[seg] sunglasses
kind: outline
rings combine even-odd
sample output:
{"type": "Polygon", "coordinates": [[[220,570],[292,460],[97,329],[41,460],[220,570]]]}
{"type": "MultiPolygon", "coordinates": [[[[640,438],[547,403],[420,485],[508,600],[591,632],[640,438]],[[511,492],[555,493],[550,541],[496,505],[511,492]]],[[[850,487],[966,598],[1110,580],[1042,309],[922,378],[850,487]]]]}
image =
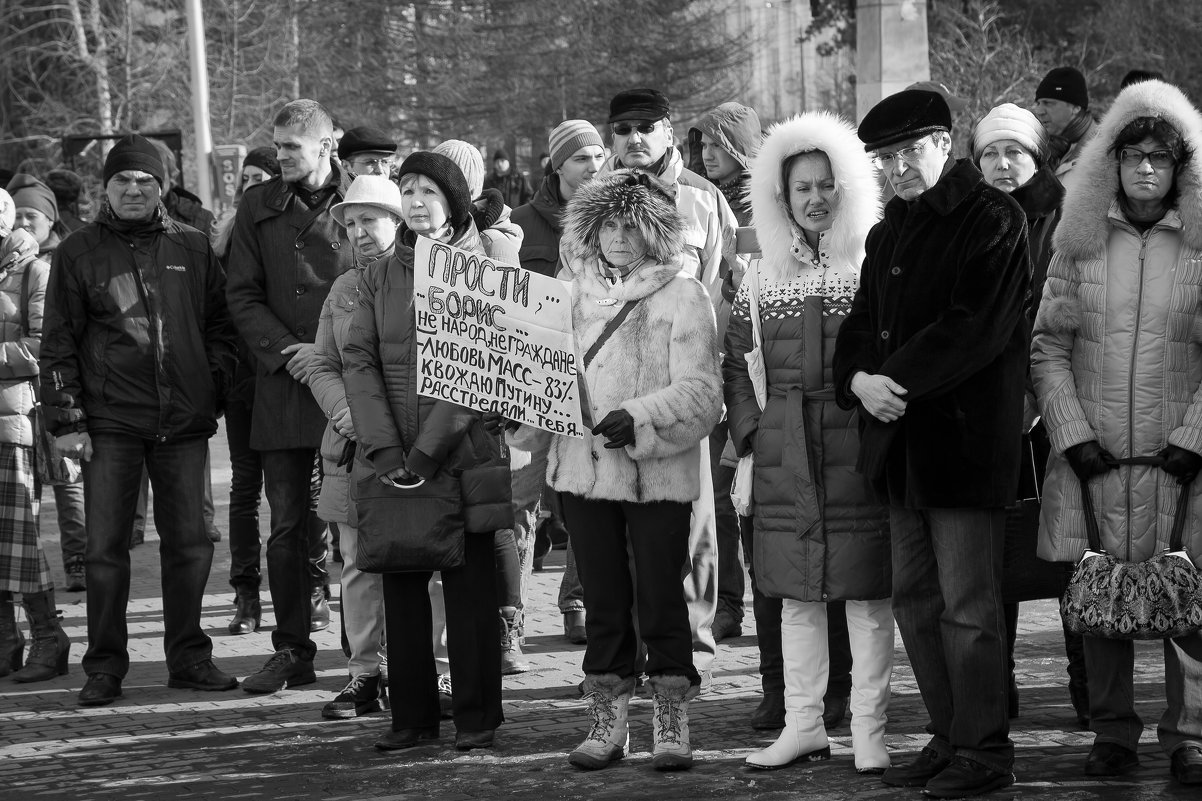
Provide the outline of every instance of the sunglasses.
{"type": "Polygon", "coordinates": [[[657,128],[658,122],[644,122],[636,125],[628,123],[619,123],[612,126],[613,133],[620,136],[628,136],[635,130],[644,135],[648,135],[654,132],[657,128]]]}
{"type": "Polygon", "coordinates": [[[1171,151],[1165,150],[1159,150],[1148,152],[1135,148],[1124,147],[1119,151],[1119,160],[1124,166],[1135,167],[1141,164],[1146,157],[1152,167],[1158,169],[1166,169],[1176,165],[1176,159],[1171,151]]]}

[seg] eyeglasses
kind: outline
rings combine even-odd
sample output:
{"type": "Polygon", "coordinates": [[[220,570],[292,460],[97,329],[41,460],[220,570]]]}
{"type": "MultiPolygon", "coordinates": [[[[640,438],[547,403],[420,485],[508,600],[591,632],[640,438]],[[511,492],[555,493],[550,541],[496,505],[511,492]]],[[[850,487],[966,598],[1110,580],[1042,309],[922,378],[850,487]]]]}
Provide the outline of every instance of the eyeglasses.
{"type": "Polygon", "coordinates": [[[658,122],[644,122],[633,125],[629,123],[619,123],[612,126],[613,133],[620,136],[628,136],[635,130],[644,135],[649,135],[655,131],[659,123],[658,122]]]}
{"type": "Polygon", "coordinates": [[[1173,167],[1176,163],[1176,159],[1170,150],[1159,150],[1148,152],[1132,147],[1125,147],[1120,150],[1118,158],[1122,165],[1126,167],[1138,167],[1146,158],[1154,169],[1165,169],[1173,167]]]}
{"type": "Polygon", "coordinates": [[[893,168],[896,158],[899,158],[907,164],[912,166],[916,164],[925,149],[925,142],[919,142],[893,152],[877,153],[874,159],[875,165],[884,172],[893,168]]]}
{"type": "Polygon", "coordinates": [[[374,168],[391,166],[393,159],[392,155],[378,158],[360,157],[353,157],[348,161],[353,165],[360,168],[374,168]]]}

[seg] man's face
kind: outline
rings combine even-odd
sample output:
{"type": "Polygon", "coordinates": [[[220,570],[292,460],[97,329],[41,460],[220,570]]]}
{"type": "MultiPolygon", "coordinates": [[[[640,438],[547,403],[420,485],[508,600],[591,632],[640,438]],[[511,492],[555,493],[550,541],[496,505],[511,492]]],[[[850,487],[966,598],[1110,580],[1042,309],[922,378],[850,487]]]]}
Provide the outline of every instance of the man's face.
{"type": "Polygon", "coordinates": [[[1079,106],[1055,99],[1049,98],[1041,98],[1036,101],[1033,112],[1044,126],[1049,136],[1057,136],[1061,134],[1069,123],[1082,110],[1079,106]]]}
{"type": "Polygon", "coordinates": [[[915,199],[937,182],[941,176],[950,151],[950,135],[944,131],[907,140],[879,149],[876,154],[877,163],[892,185],[897,195],[908,201],[915,199]]]}
{"type": "Polygon", "coordinates": [[[710,180],[722,184],[726,183],[742,172],[742,166],[723,146],[707,134],[702,133],[701,137],[702,155],[706,175],[710,180]]]}
{"type": "Polygon", "coordinates": [[[26,231],[36,239],[39,246],[44,245],[49,238],[51,231],[52,223],[49,217],[40,210],[29,207],[17,207],[14,229],[21,229],[26,231]]]}
{"type": "Polygon", "coordinates": [[[600,145],[586,145],[575,152],[559,167],[557,171],[563,184],[565,184],[574,192],[580,185],[594,177],[603,165],[605,157],[604,151],[600,145]]]}
{"type": "Polygon", "coordinates": [[[500,158],[494,160],[494,170],[497,175],[504,175],[508,174],[510,167],[510,163],[508,159],[500,158]]]}
{"type": "Polygon", "coordinates": [[[374,175],[388,177],[396,155],[385,151],[362,151],[351,155],[344,161],[355,175],[374,175]]]}
{"type": "Polygon", "coordinates": [[[332,148],[331,138],[319,135],[317,131],[306,131],[295,125],[274,128],[273,136],[283,180],[290,183],[300,183],[316,174],[324,162],[328,163],[328,158],[332,148]]]}
{"type": "Polygon", "coordinates": [[[611,124],[615,154],[624,167],[646,169],[661,159],[673,142],[671,123],[666,117],[657,121],[641,120],[625,120],[611,124]]]}
{"type": "Polygon", "coordinates": [[[106,196],[113,211],[119,219],[128,220],[149,219],[155,212],[161,200],[161,188],[157,180],[148,173],[135,170],[120,171],[108,181],[105,188],[106,196]]]}

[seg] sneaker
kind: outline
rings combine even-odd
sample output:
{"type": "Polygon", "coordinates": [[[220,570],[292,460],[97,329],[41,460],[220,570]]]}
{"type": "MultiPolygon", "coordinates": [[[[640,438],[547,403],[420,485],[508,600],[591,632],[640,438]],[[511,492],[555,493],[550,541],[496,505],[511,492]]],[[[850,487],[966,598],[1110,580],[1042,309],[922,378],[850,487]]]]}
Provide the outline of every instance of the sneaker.
{"type": "Polygon", "coordinates": [[[170,673],[168,681],[168,687],[178,689],[191,689],[209,691],[224,691],[233,689],[238,686],[238,680],[218,669],[210,659],[192,666],[182,671],[170,673]]]}
{"type": "Polygon", "coordinates": [[[292,648],[281,648],[272,655],[260,670],[242,681],[242,688],[248,693],[273,693],[285,688],[316,682],[312,660],[301,659],[292,648]]]}
{"type": "Polygon", "coordinates": [[[724,609],[717,612],[712,625],[712,632],[715,642],[720,642],[726,639],[742,636],[741,621],[736,619],[732,613],[724,609]]]}
{"type": "Polygon", "coordinates": [[[928,797],[953,799],[974,796],[1010,786],[1015,782],[1015,776],[1010,770],[998,771],[963,757],[953,757],[951,764],[934,777],[927,781],[924,792],[928,797]]]}
{"type": "Polygon", "coordinates": [[[1139,765],[1139,760],[1136,752],[1123,746],[1110,742],[1095,742],[1088,756],[1084,770],[1085,775],[1092,776],[1122,776],[1139,765]]]}
{"type": "Polygon", "coordinates": [[[441,719],[448,720],[453,719],[453,706],[451,678],[449,674],[439,674],[437,682],[441,719]]]}
{"type": "Polygon", "coordinates": [[[881,780],[886,785],[901,787],[925,787],[929,781],[950,765],[952,761],[950,757],[944,757],[930,747],[924,747],[918,756],[911,762],[905,764],[892,766],[882,775],[881,780]]]}
{"type": "Polygon", "coordinates": [[[384,692],[379,674],[361,674],[352,677],[344,689],[330,702],[323,707],[321,714],[324,719],[342,719],[371,714],[388,709],[387,696],[384,692]]]}
{"type": "Polygon", "coordinates": [[[69,592],[81,592],[86,591],[86,563],[84,558],[77,556],[68,560],[64,566],[66,575],[66,590],[69,592]]]}

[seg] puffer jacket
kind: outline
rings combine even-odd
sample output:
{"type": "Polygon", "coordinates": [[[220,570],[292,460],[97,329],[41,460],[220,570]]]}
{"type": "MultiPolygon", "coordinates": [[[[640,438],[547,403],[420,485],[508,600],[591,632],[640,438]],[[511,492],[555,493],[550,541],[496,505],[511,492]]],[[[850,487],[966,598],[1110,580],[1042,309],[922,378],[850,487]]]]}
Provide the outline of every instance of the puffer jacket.
{"type": "Polygon", "coordinates": [[[0,240],[0,359],[0,442],[28,446],[34,443],[29,414],[35,402],[32,380],[39,372],[38,360],[43,322],[43,311],[50,266],[37,256],[37,242],[24,230],[16,230],[0,240]]]}
{"type": "Polygon", "coordinates": [[[48,284],[41,353],[42,399],[49,406],[64,410],[57,421],[74,420],[81,409],[87,421],[71,423],[88,431],[119,433],[157,441],[211,435],[216,431],[219,404],[234,367],[234,332],[226,306],[224,275],[206,235],[168,218],[161,205],[156,218],[131,231],[105,207],[99,219],[69,236],[57,249],[48,284]]]}
{"type": "MultiPolygon", "coordinates": [[[[1182,166],[1177,175],[1178,203],[1157,223],[1142,233],[1126,219],[1117,200],[1120,187],[1110,147],[1124,126],[1142,116],[1161,117],[1182,133],[1188,147],[1196,153],[1202,145],[1202,117],[1178,88],[1159,82],[1144,82],[1124,89],[1100,124],[1098,135],[1085,146],[1068,186],[1062,219],[1053,239],[1056,246],[1033,336],[1031,373],[1053,450],[1044,487],[1038,556],[1049,561],[1076,561],[1087,543],[1080,485],[1062,452],[1071,446],[1094,440],[1118,458],[1153,455],[1169,444],[1202,454],[1202,166],[1195,158],[1182,166]]],[[[1168,544],[1180,487],[1175,480],[1154,466],[1123,466],[1089,481],[1103,547],[1125,561],[1143,561],[1168,544]]],[[[1202,567],[1202,482],[1194,482],[1184,543],[1196,564],[1202,567]]]]}
{"type": "Polygon", "coordinates": [[[886,509],[875,499],[868,481],[854,470],[859,444],[856,412],[841,409],[835,404],[832,364],[835,337],[856,288],[866,233],[880,217],[881,210],[871,164],[850,126],[832,115],[813,112],[772,127],[752,168],[751,199],[762,257],[758,266],[759,304],[768,395],[761,413],[747,369],[746,355],[754,346],[749,304],[752,281],[745,280],[735,302],[727,332],[723,368],[730,434],[739,455],[754,453],[754,567],[758,588],[767,595],[809,601],[882,599],[891,595],[890,544],[886,509]],[[789,214],[782,166],[793,154],[817,149],[827,154],[842,193],[832,229],[820,235],[817,250],[812,249],[789,214]]]}
{"type": "Polygon", "coordinates": [[[520,265],[519,253],[523,239],[523,229],[511,219],[512,210],[504,201],[500,192],[494,189],[484,190],[481,196],[474,201],[472,215],[486,255],[493,261],[516,266],[520,265]]]}
{"type": "Polygon", "coordinates": [[[559,188],[559,175],[551,174],[543,181],[533,199],[527,204],[514,209],[511,220],[522,228],[523,236],[519,253],[520,265],[526,269],[548,276],[558,275],[560,262],[559,251],[562,224],[560,218],[564,207],[559,188]]]}

